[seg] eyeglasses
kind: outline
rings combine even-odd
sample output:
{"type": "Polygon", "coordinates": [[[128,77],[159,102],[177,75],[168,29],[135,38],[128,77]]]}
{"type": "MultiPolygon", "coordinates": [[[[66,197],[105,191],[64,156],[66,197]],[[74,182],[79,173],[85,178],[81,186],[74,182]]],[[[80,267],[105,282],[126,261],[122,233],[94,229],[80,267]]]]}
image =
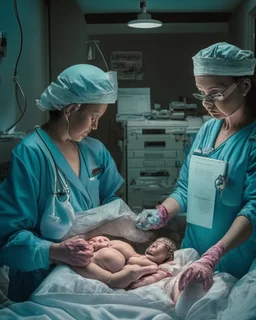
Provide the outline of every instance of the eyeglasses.
{"type": "Polygon", "coordinates": [[[219,93],[209,95],[205,94],[194,93],[193,95],[195,98],[203,101],[204,100],[207,98],[213,102],[221,102],[229,96],[236,88],[243,80],[244,82],[244,78],[243,78],[239,81],[235,81],[223,91],[219,93]]]}

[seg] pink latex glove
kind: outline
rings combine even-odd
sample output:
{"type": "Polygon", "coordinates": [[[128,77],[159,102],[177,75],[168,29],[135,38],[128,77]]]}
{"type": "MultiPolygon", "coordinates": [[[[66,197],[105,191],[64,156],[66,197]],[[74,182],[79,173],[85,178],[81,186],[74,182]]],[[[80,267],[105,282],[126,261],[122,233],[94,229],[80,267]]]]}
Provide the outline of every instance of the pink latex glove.
{"type": "Polygon", "coordinates": [[[160,221],[158,225],[155,225],[153,229],[159,229],[167,224],[167,223],[170,219],[170,217],[168,211],[165,206],[161,204],[161,205],[156,206],[157,211],[158,210],[160,221]]]}
{"type": "Polygon", "coordinates": [[[146,230],[158,229],[164,226],[168,222],[171,217],[168,213],[168,211],[164,205],[160,205],[155,208],[157,209],[148,209],[144,210],[137,216],[136,221],[136,226],[140,229],[147,231],[146,230]]]}
{"type": "Polygon", "coordinates": [[[63,262],[69,265],[78,267],[85,266],[89,263],[93,255],[93,248],[88,242],[83,239],[78,235],[62,242],[57,244],[53,244],[51,248],[50,249],[50,258],[56,261],[63,262]],[[51,253],[52,250],[52,255],[51,253]]]}
{"type": "Polygon", "coordinates": [[[144,276],[136,281],[135,281],[128,287],[131,289],[133,289],[141,287],[152,284],[161,280],[169,276],[173,276],[171,274],[164,271],[160,269],[158,269],[157,272],[153,273],[154,274],[144,276]]]}
{"type": "Polygon", "coordinates": [[[208,250],[201,258],[190,265],[187,268],[181,275],[179,281],[178,287],[179,291],[183,291],[187,287],[190,282],[195,281],[202,281],[204,290],[207,291],[210,289],[213,283],[213,271],[222,256],[223,256],[224,250],[223,244],[220,240],[219,242],[208,250]]]}

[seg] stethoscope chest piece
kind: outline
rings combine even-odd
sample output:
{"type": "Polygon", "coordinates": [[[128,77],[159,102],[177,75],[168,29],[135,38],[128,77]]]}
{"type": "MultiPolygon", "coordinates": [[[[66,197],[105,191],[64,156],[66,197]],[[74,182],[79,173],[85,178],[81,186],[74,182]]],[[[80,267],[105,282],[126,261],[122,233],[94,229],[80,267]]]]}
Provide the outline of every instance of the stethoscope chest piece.
{"type": "Polygon", "coordinates": [[[215,188],[219,191],[223,191],[225,188],[227,184],[227,179],[224,177],[226,176],[220,175],[216,178],[215,183],[215,188]]]}

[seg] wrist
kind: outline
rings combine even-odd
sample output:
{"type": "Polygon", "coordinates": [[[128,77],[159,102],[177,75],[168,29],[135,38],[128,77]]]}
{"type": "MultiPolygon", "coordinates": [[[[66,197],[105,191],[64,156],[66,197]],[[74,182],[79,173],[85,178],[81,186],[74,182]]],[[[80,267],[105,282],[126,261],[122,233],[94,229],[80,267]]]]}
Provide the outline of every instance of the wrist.
{"type": "Polygon", "coordinates": [[[220,241],[213,246],[208,249],[204,255],[209,254],[213,256],[217,259],[220,260],[220,259],[224,254],[225,249],[223,243],[220,241]]]}
{"type": "Polygon", "coordinates": [[[160,223],[159,224],[163,226],[168,222],[170,218],[167,208],[162,204],[157,206],[156,205],[156,209],[158,210],[159,217],[160,219],[160,223]]]}
{"type": "Polygon", "coordinates": [[[158,209],[160,211],[166,213],[164,214],[168,214],[168,211],[166,207],[162,204],[158,205],[157,204],[156,209],[158,209]]]}
{"type": "Polygon", "coordinates": [[[49,251],[49,260],[51,261],[56,260],[60,260],[58,259],[59,247],[59,243],[55,243],[51,244],[49,251]]]}
{"type": "Polygon", "coordinates": [[[207,264],[213,269],[214,269],[224,254],[225,249],[223,244],[220,240],[218,243],[207,250],[202,256],[200,260],[202,262],[207,264]]]}

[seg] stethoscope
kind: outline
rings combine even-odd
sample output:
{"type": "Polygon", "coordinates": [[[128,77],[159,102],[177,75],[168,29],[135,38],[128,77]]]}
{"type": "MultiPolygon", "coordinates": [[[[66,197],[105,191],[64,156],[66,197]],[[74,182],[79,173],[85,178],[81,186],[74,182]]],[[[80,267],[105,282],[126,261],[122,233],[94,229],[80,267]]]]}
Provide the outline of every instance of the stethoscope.
{"type": "Polygon", "coordinates": [[[216,190],[220,191],[221,193],[224,190],[227,184],[227,179],[224,175],[220,175],[216,178],[215,182],[215,186],[216,190]]]}
{"type": "Polygon", "coordinates": [[[53,194],[57,196],[66,197],[61,199],[63,199],[62,203],[63,202],[66,202],[70,200],[70,189],[65,179],[59,170],[55,160],[49,148],[41,135],[38,130],[41,127],[37,126],[33,129],[35,129],[35,131],[46,148],[47,149],[50,156],[51,161],[53,165],[54,177],[54,190],[53,194]]]}
{"type": "MultiPolygon", "coordinates": [[[[52,153],[44,140],[42,136],[39,132],[38,129],[40,129],[40,126],[35,126],[35,131],[46,148],[50,156],[50,158],[52,165],[54,173],[54,190],[53,195],[59,197],[61,197],[61,202],[65,203],[69,202],[70,198],[70,189],[66,180],[59,170],[55,160],[52,153]]],[[[90,192],[88,192],[88,197],[93,205],[93,201],[90,192]]],[[[94,177],[90,177],[88,181],[93,181],[97,179],[94,177]]],[[[87,166],[86,164],[86,169],[89,177],[89,171],[87,166]]]]}

